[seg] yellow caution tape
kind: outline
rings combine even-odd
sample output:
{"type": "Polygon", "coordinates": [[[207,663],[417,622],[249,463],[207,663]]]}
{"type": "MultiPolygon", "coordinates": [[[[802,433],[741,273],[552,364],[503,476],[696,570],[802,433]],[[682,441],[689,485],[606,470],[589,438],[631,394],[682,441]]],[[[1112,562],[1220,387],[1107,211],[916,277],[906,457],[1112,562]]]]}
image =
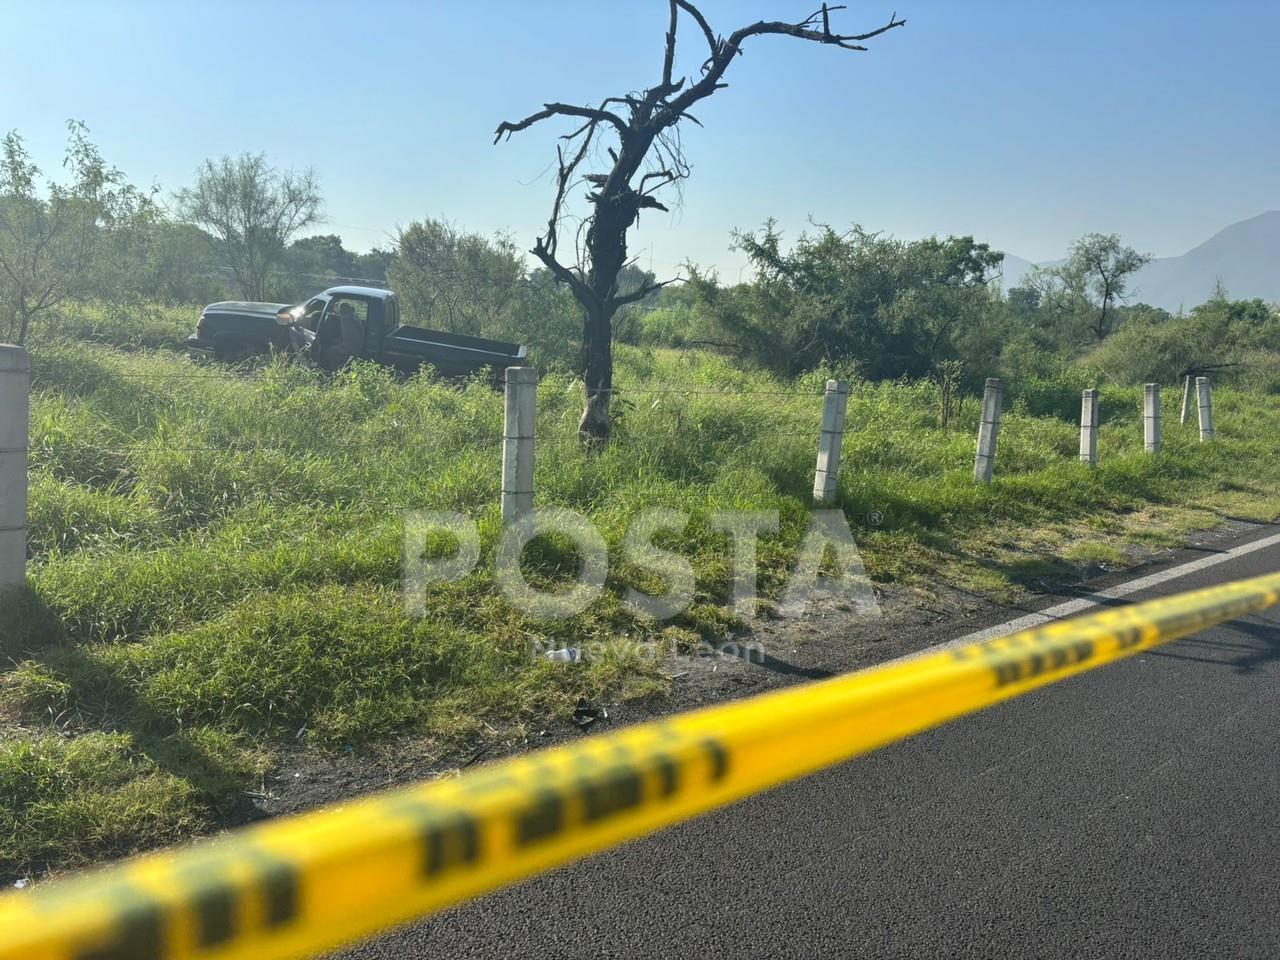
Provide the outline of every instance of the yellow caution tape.
{"type": "Polygon", "coordinates": [[[0,898],[0,960],[167,960],[179,958],[262,960],[312,955],[685,819],[1025,692],[1276,603],[1280,596],[1280,573],[1083,617],[671,718],[498,763],[456,779],[424,784],[245,829],[219,840],[150,856],[0,898]]]}

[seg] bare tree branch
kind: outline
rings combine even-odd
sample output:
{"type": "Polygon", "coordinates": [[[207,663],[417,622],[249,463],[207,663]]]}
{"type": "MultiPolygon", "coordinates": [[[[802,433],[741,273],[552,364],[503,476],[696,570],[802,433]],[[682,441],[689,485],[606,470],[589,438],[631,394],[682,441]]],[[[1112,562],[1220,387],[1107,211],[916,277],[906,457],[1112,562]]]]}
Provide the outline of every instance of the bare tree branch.
{"type": "Polygon", "coordinates": [[[560,263],[552,252],[548,250],[540,238],[535,242],[535,246],[532,252],[557,279],[569,286],[577,298],[581,301],[595,301],[594,292],[588,287],[579,274],[560,263]]]}
{"type": "Polygon", "coordinates": [[[852,50],[867,49],[861,43],[905,24],[894,15],[878,29],[858,34],[833,33],[830,14],[844,7],[825,3],[815,12],[797,22],[761,21],[742,27],[724,39],[716,34],[693,0],[667,0],[668,13],[660,80],[649,88],[606,98],[596,108],[554,103],[520,121],[500,123],[495,133],[495,143],[554,115],[581,119],[585,123],[560,138],[574,147],[557,146],[556,188],[546,230],[532,251],[557,280],[568,285],[584,309],[583,376],[587,402],[579,430],[585,438],[597,440],[608,436],[612,372],[612,317],[620,306],[638,301],[671,282],[643,284],[638,290],[622,295],[617,294],[618,278],[627,261],[627,237],[643,210],[669,210],[653,195],[670,184],[678,187],[691,173],[681,147],[678,125],[685,120],[702,125],[689,111],[697,103],[727,86],[722,77],[750,37],[782,35],[852,50]],[[707,43],[708,54],[697,80],[676,76],[677,33],[682,12],[694,20],[707,43]],[[617,147],[607,146],[608,164],[602,169],[581,173],[602,124],[610,125],[619,133],[617,147]],[[569,266],[557,259],[557,236],[575,223],[576,264],[569,266]],[[579,218],[568,213],[569,196],[579,183],[590,185],[585,198],[591,213],[579,218]],[[609,106],[625,106],[626,121],[609,106]]]}
{"type": "Polygon", "coordinates": [[[639,186],[639,191],[643,196],[657,189],[676,179],[678,175],[667,169],[648,173],[641,178],[639,186]],[[662,181],[656,184],[652,187],[646,188],[645,183],[651,179],[659,179],[662,181]]]}
{"type": "Polygon", "coordinates": [[[626,294],[613,296],[608,302],[611,306],[615,308],[642,300],[646,297],[672,283],[680,281],[682,277],[675,277],[668,280],[658,282],[644,283],[636,290],[626,294]]]}
{"type": "Polygon", "coordinates": [[[624,136],[630,133],[630,128],[622,118],[605,109],[584,107],[560,103],[546,103],[543,110],[515,123],[507,121],[500,123],[495,133],[494,143],[499,142],[504,135],[509,139],[512,134],[523,130],[541,121],[557,115],[579,117],[598,122],[602,121],[610,123],[624,136]]]}
{"type": "Polygon", "coordinates": [[[552,255],[555,253],[562,207],[574,173],[587,154],[595,129],[595,122],[591,121],[577,132],[585,134],[574,157],[566,164],[561,146],[557,145],[558,168],[557,177],[557,191],[543,244],[552,255]]]}
{"type": "Polygon", "coordinates": [[[662,80],[662,86],[669,86],[672,82],[672,75],[675,51],[679,9],[676,0],[669,0],[669,26],[667,31],[662,80]]]}
{"type": "MultiPolygon", "coordinates": [[[[864,51],[868,48],[857,45],[906,24],[905,19],[898,19],[894,13],[887,23],[873,30],[859,34],[842,35],[816,31],[809,28],[824,11],[820,11],[797,23],[774,21],[760,21],[736,30],[723,42],[705,67],[703,78],[668,105],[668,111],[677,117],[698,101],[714,93],[727,67],[740,52],[744,41],[754,36],[775,35],[786,35],[810,41],[835,45],[844,49],[864,51]]],[[[839,9],[823,5],[825,10],[839,9]]]]}
{"type": "Polygon", "coordinates": [[[709,47],[709,55],[708,60],[704,62],[703,69],[706,70],[706,64],[718,54],[721,42],[717,38],[703,15],[689,0],[675,0],[676,4],[693,18],[703,32],[709,47]]]}

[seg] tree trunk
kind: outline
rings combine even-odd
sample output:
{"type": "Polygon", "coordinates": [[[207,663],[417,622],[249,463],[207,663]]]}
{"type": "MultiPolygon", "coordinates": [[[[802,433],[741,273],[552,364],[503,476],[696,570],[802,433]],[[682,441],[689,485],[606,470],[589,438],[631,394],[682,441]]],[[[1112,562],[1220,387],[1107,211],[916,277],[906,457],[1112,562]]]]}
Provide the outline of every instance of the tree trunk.
{"type": "Polygon", "coordinates": [[[251,288],[249,292],[249,300],[257,302],[265,302],[266,294],[265,272],[254,267],[251,273],[251,288]]]}
{"type": "Polygon", "coordinates": [[[610,412],[612,391],[612,312],[604,307],[587,307],[584,313],[583,344],[583,371],[585,391],[585,406],[579,425],[579,436],[583,441],[601,443],[609,439],[611,424],[610,412]]]}
{"type": "Polygon", "coordinates": [[[678,124],[686,118],[701,126],[688,110],[728,85],[721,80],[747,39],[767,35],[786,35],[851,50],[866,50],[861,42],[906,24],[894,16],[884,26],[866,33],[845,35],[831,32],[828,5],[796,23],[760,21],[740,28],[727,37],[717,36],[692,0],[670,0],[662,79],[656,86],[622,97],[605,98],[598,107],[544,102],[544,109],[517,122],[502,121],[495,130],[495,143],[551,117],[572,118],[576,129],[560,138],[571,146],[558,146],[555,198],[545,234],[537,240],[533,252],[558,281],[568,285],[585,311],[581,369],[584,377],[585,405],[578,429],[581,441],[600,444],[610,437],[612,318],[620,305],[634,302],[664,285],[648,283],[619,297],[616,281],[626,262],[627,236],[641,210],[670,211],[653,196],[659,188],[684,180],[690,173],[678,136],[678,124]],[[565,202],[581,180],[591,185],[586,196],[593,211],[579,227],[586,226],[585,249],[575,242],[576,266],[565,266],[556,257],[557,240],[566,215],[565,202]],[[674,77],[676,31],[681,9],[698,24],[711,51],[697,77],[674,77]],[[583,173],[579,164],[594,163],[597,133],[616,132],[619,147],[606,149],[612,164],[607,173],[583,173]],[[606,108],[613,102],[627,105],[627,119],[606,108]],[[641,174],[647,156],[653,168],[641,174]]]}
{"type": "Polygon", "coordinates": [[[30,312],[24,307],[19,307],[18,311],[19,317],[19,325],[15,344],[18,346],[25,346],[29,330],[31,318],[30,312]]]}
{"type": "Polygon", "coordinates": [[[16,306],[12,304],[0,301],[0,335],[6,343],[16,343],[18,334],[18,316],[16,306]]]}
{"type": "MultiPolygon", "coordinates": [[[[586,280],[590,293],[584,304],[583,369],[586,401],[579,425],[579,436],[583,441],[604,444],[609,440],[611,425],[610,412],[612,388],[612,319],[618,308],[614,298],[617,291],[617,278],[626,260],[626,233],[638,217],[634,191],[627,185],[635,164],[629,160],[633,144],[624,148],[619,160],[624,174],[613,173],[618,184],[612,193],[604,189],[595,201],[595,213],[587,233],[586,244],[590,265],[586,280]]],[[[639,157],[647,150],[647,142],[640,144],[639,157]]]]}

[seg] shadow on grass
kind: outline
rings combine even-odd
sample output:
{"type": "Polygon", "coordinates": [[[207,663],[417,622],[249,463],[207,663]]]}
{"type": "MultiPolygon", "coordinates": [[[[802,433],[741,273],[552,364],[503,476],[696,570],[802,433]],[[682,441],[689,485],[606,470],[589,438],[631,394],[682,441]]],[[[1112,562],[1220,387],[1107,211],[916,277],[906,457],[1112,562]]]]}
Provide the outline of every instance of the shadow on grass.
{"type": "MultiPolygon", "coordinates": [[[[1070,595],[1073,589],[1088,578],[1103,571],[1097,565],[1072,561],[1056,555],[1042,554],[1027,555],[1008,560],[988,558],[980,559],[958,547],[949,534],[925,531],[920,531],[915,534],[920,543],[947,560],[967,564],[977,563],[984,568],[997,572],[1011,584],[1029,589],[1032,593],[1070,595]]],[[[990,599],[983,594],[964,590],[952,584],[952,588],[978,598],[990,599]]],[[[1011,609],[1022,609],[1020,604],[1005,604],[1011,609]]]]}
{"type": "Polygon", "coordinates": [[[1208,511],[1224,521],[1260,526],[1280,527],[1280,523],[1274,520],[1262,520],[1255,517],[1246,517],[1237,515],[1224,511],[1215,509],[1211,507],[1206,507],[1208,511]]]}
{"type": "Polygon", "coordinates": [[[57,729],[57,720],[70,713],[82,731],[128,734],[134,750],[152,762],[157,769],[189,784],[197,793],[218,825],[231,826],[264,817],[244,792],[246,767],[201,746],[174,719],[157,714],[138,694],[129,681],[70,641],[57,615],[32,588],[26,587],[0,594],[0,654],[9,666],[28,659],[38,664],[63,686],[56,698],[66,709],[50,712],[56,715],[50,730],[57,729]]]}
{"type": "Polygon", "coordinates": [[[1051,593],[1066,591],[1098,571],[1090,564],[1080,564],[1055,556],[1038,555],[1007,561],[991,561],[986,565],[999,572],[1013,584],[1030,588],[1036,588],[1038,592],[1051,593]]]}

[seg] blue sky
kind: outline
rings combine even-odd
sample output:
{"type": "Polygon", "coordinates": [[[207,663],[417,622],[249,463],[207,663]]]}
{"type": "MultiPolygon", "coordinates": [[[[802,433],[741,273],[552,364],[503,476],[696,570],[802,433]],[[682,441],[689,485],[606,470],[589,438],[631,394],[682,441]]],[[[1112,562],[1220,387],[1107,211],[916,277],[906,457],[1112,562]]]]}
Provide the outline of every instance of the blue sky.
{"type": "MultiPolygon", "coordinates": [[[[1227,224],[1280,206],[1280,91],[1275,58],[1280,6],[1275,0],[1076,2],[1037,0],[896,0],[908,26],[874,41],[869,53],[851,53],[781,37],[753,41],[726,77],[731,85],[696,112],[706,129],[689,128],[684,142],[694,170],[676,213],[647,215],[631,244],[641,263],[664,274],[689,257],[735,280],[743,260],[727,248],[731,228],[753,228],[772,215],[792,237],[812,218],[837,225],[854,223],[906,237],[965,232],[1031,260],[1058,257],[1072,238],[1089,231],[1118,232],[1139,249],[1159,256],[1179,254],[1227,224]]],[[[662,0],[488,0],[476,2],[102,2],[1,0],[6,36],[0,64],[0,127],[20,129],[42,166],[57,168],[67,117],[84,119],[107,158],[137,182],[179,188],[206,156],[262,150],[279,166],[314,166],[326,194],[328,226],[358,250],[386,241],[397,224],[433,215],[482,232],[507,230],[527,248],[545,220],[550,191],[547,173],[559,129],[547,123],[494,147],[491,132],[501,119],[518,119],[551,99],[585,103],[656,81],[666,14],[662,0]]],[[[816,0],[705,0],[701,7],[721,33],[756,19],[800,19],[816,0]]],[[[864,29],[887,20],[894,4],[863,1],[837,15],[842,27],[864,29]]],[[[685,29],[681,66],[694,71],[701,58],[700,36],[685,29]]]]}

